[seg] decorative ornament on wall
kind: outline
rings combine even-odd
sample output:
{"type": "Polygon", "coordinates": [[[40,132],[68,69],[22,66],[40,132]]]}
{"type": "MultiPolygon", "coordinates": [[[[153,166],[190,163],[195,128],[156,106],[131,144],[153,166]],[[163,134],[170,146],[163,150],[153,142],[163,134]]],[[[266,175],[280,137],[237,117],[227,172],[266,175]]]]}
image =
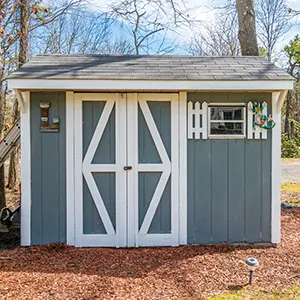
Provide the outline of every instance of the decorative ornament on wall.
{"type": "Polygon", "coordinates": [[[277,125],[276,124],[272,118],[271,115],[267,116],[268,107],[266,106],[268,106],[266,102],[261,103],[255,102],[248,102],[248,107],[247,130],[247,138],[250,139],[267,139],[267,134],[268,130],[273,128],[277,125]]]}
{"type": "Polygon", "coordinates": [[[253,110],[252,110],[255,116],[254,126],[255,125],[261,127],[259,128],[267,129],[271,129],[275,127],[276,125],[275,121],[272,119],[271,115],[268,116],[264,114],[263,109],[264,111],[264,105],[261,105],[261,107],[258,103],[254,103],[253,108],[253,110]]]}

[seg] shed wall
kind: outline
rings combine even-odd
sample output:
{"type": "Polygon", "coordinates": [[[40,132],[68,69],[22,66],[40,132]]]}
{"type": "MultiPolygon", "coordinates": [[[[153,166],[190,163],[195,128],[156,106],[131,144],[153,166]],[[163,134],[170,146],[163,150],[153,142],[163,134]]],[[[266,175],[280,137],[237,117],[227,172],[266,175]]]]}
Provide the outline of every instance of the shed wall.
{"type": "Polygon", "coordinates": [[[66,104],[64,92],[33,92],[30,97],[31,158],[31,243],[34,245],[55,242],[66,242],[66,124],[66,104]],[[43,101],[52,103],[49,112],[49,119],[52,123],[52,118],[56,117],[60,118],[60,129],[58,133],[40,133],[40,119],[41,117],[39,104],[43,101]]]}
{"type": "MultiPolygon", "coordinates": [[[[271,156],[272,132],[268,130],[268,138],[264,140],[232,139],[216,139],[198,140],[194,139],[188,140],[187,151],[187,160],[188,222],[188,244],[233,242],[271,242],[271,156]]],[[[271,94],[263,93],[188,93],[188,101],[195,101],[211,103],[247,103],[248,101],[267,102],[268,106],[268,114],[271,113],[271,94]]]]}

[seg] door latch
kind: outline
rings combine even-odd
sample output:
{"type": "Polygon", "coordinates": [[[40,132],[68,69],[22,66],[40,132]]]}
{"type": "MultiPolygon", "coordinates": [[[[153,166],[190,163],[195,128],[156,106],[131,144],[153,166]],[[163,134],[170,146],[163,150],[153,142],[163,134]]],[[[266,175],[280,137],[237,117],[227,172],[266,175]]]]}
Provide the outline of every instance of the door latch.
{"type": "Polygon", "coordinates": [[[132,170],[132,166],[126,166],[122,169],[127,170],[132,170]]]}

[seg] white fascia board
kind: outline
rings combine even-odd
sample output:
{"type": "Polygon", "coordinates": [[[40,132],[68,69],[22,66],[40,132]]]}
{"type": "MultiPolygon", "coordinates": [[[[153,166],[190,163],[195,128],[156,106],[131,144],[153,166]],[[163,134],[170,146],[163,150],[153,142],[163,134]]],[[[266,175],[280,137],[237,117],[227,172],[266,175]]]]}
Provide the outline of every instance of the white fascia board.
{"type": "Polygon", "coordinates": [[[223,90],[237,91],[242,90],[263,90],[276,91],[293,89],[293,81],[282,81],[278,80],[274,81],[271,80],[259,81],[187,81],[145,80],[89,80],[75,79],[71,80],[57,79],[8,79],[8,85],[10,89],[35,90],[47,90],[45,89],[62,90],[112,90],[114,91],[119,90],[131,91],[142,90],[148,91],[155,90],[191,91],[204,90],[210,90],[214,91],[223,90]]]}

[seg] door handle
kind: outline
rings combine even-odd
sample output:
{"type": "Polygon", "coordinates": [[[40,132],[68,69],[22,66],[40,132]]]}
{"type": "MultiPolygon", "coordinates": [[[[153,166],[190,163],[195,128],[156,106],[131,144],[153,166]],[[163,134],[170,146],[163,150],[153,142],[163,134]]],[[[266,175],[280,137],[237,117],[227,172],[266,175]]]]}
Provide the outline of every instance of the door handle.
{"type": "Polygon", "coordinates": [[[126,166],[122,169],[127,170],[132,170],[132,166],[126,166]]]}

